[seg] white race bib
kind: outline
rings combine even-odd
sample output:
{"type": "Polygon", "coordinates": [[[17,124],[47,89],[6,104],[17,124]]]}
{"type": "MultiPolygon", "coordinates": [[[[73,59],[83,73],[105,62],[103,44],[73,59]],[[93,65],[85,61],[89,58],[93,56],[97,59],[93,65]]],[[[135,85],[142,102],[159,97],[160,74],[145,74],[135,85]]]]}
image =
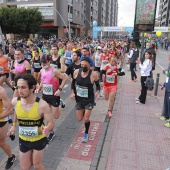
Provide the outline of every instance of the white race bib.
{"type": "Polygon", "coordinates": [[[76,88],[77,96],[81,97],[88,98],[88,88],[86,87],[77,86],[76,88]]]}
{"type": "Polygon", "coordinates": [[[53,85],[49,85],[51,84],[47,85],[49,84],[43,84],[43,94],[48,95],[53,95],[53,85]]]}
{"type": "Polygon", "coordinates": [[[115,76],[107,75],[106,76],[106,82],[109,83],[114,83],[115,81],[115,76]]]}
{"type": "Polygon", "coordinates": [[[40,63],[34,63],[34,68],[40,68],[40,63]]]}
{"type": "Polygon", "coordinates": [[[3,73],[4,72],[4,68],[2,67],[0,67],[0,73],[3,73]]]}
{"type": "Polygon", "coordinates": [[[29,54],[27,57],[28,60],[31,60],[32,58],[31,54],[30,56],[29,54]]]}
{"type": "Polygon", "coordinates": [[[169,77],[166,77],[166,83],[168,83],[169,79],[169,77]]]}
{"type": "Polygon", "coordinates": [[[107,65],[109,62],[106,60],[102,60],[102,62],[103,66],[107,65]]]}
{"type": "Polygon", "coordinates": [[[38,136],[38,126],[33,127],[19,126],[19,134],[26,137],[34,137],[38,136]]]}
{"type": "Polygon", "coordinates": [[[51,67],[58,69],[58,66],[54,64],[50,64],[51,67]]]}

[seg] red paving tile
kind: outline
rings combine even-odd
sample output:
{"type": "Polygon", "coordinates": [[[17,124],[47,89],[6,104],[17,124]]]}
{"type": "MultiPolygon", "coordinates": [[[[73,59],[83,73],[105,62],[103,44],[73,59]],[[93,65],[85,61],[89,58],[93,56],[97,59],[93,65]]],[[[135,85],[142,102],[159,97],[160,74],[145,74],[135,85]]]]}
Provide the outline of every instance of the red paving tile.
{"type": "Polygon", "coordinates": [[[139,96],[140,90],[140,84],[127,84],[123,83],[120,90],[120,96],[119,101],[120,101],[119,105],[117,109],[117,113],[115,117],[113,133],[111,144],[109,151],[108,160],[106,170],[164,170],[170,167],[170,151],[169,153],[170,145],[170,139],[167,138],[170,137],[170,129],[164,127],[163,124],[167,122],[161,121],[156,113],[161,113],[164,93],[158,91],[159,98],[152,97],[154,92],[149,92],[146,103],[145,105],[137,105],[135,102],[135,97],[139,96]]]}

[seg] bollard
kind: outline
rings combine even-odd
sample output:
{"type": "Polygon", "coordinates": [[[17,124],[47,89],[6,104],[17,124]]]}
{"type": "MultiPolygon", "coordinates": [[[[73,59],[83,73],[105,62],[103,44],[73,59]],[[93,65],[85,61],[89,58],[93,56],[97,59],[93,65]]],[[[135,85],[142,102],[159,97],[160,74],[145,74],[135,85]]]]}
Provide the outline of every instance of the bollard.
{"type": "Polygon", "coordinates": [[[159,83],[159,79],[160,75],[161,74],[157,73],[156,82],[154,95],[157,96],[158,87],[159,83]]]}

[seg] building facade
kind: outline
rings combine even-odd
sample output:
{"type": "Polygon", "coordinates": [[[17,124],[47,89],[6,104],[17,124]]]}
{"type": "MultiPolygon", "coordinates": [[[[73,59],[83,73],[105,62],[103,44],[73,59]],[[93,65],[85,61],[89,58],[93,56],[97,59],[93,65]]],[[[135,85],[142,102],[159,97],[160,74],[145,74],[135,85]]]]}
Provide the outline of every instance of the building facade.
{"type": "Polygon", "coordinates": [[[163,27],[167,27],[170,26],[170,0],[160,0],[159,9],[159,13],[158,17],[160,24],[159,22],[159,26],[163,27]]]}
{"type": "Polygon", "coordinates": [[[28,8],[32,8],[37,7],[44,17],[44,22],[41,26],[41,31],[42,35],[48,35],[50,34],[57,35],[57,37],[63,37],[64,35],[68,35],[68,29],[65,28],[68,27],[72,36],[90,36],[92,35],[92,31],[93,21],[97,21],[99,26],[113,26],[117,25],[118,4],[117,1],[119,0],[35,0],[0,0],[0,5],[7,6],[15,6],[19,8],[22,7],[28,8]]]}

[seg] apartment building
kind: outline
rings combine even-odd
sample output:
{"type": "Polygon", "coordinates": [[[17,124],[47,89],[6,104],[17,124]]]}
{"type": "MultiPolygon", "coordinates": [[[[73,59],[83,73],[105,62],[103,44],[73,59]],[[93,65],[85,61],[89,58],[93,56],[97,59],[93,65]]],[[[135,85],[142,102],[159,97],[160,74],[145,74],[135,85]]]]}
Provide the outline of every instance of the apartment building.
{"type": "Polygon", "coordinates": [[[170,0],[160,0],[159,9],[159,13],[158,18],[160,23],[158,24],[163,27],[163,26],[166,27],[170,26],[170,0]]]}
{"type": "Polygon", "coordinates": [[[98,25],[112,25],[116,24],[116,20],[117,16],[114,15],[118,13],[114,11],[118,8],[114,6],[116,1],[118,0],[0,0],[0,5],[7,6],[15,6],[19,8],[21,7],[30,8],[38,7],[39,11],[41,12],[44,17],[44,22],[41,26],[41,29],[40,34],[45,35],[57,35],[57,37],[61,37],[67,34],[68,36],[66,27],[68,28],[70,24],[70,31],[72,36],[80,36],[87,35],[91,36],[92,34],[92,25],[93,21],[98,21],[98,25]]]}

